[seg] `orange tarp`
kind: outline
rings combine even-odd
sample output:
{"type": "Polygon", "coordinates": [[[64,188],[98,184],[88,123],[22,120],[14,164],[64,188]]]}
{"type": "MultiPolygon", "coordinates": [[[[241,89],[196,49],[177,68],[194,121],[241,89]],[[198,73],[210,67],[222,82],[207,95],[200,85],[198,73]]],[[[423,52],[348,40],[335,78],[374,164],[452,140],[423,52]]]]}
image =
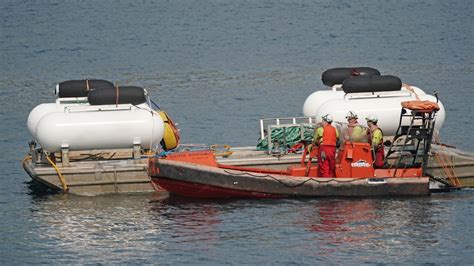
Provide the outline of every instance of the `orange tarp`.
{"type": "Polygon", "coordinates": [[[417,111],[422,112],[430,112],[437,111],[440,109],[438,104],[437,103],[425,100],[426,101],[418,101],[414,100],[416,101],[409,101],[401,102],[402,107],[408,109],[417,111]]]}

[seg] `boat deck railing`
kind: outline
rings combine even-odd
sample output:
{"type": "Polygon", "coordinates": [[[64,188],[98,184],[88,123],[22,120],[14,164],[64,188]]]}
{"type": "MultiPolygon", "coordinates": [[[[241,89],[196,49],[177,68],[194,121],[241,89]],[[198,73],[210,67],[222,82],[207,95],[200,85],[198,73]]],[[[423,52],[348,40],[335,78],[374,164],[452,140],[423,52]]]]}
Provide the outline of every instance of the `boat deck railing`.
{"type": "Polygon", "coordinates": [[[259,124],[260,122],[260,129],[261,139],[265,138],[266,132],[265,130],[268,129],[268,126],[273,126],[274,128],[288,126],[299,126],[302,124],[308,124],[315,125],[317,120],[313,117],[284,117],[282,118],[264,118],[260,119],[259,124]]]}
{"type": "MultiPolygon", "coordinates": [[[[275,149],[279,150],[279,147],[273,147],[272,145],[273,141],[271,132],[276,129],[283,129],[283,146],[286,147],[286,128],[300,127],[300,141],[305,139],[304,133],[306,127],[314,127],[316,124],[316,119],[313,117],[283,117],[281,118],[264,118],[260,119],[260,135],[261,139],[267,138],[268,148],[268,153],[272,155],[272,149],[275,150],[275,149]]],[[[278,153],[286,153],[286,149],[278,153]]]]}

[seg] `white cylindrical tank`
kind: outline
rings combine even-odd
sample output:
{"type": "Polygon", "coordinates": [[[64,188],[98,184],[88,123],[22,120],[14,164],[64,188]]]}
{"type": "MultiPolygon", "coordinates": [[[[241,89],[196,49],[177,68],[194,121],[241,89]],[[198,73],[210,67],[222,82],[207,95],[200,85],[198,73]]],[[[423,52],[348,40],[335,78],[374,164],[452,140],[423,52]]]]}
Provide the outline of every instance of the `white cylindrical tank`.
{"type": "Polygon", "coordinates": [[[36,127],[39,121],[46,115],[50,113],[60,111],[60,106],[55,103],[45,103],[37,105],[34,109],[33,107],[32,111],[29,114],[27,121],[27,126],[28,130],[33,137],[36,138],[36,127]]]}
{"type": "MultiPolygon", "coordinates": [[[[320,107],[328,101],[335,99],[343,99],[345,95],[340,85],[334,85],[331,90],[323,90],[317,91],[308,96],[304,103],[303,108],[303,112],[304,116],[316,116],[320,107]]],[[[416,98],[415,94],[419,96],[426,95],[424,91],[417,87],[411,86],[404,84],[401,89],[401,91],[413,94],[413,97],[416,98]]]]}
{"type": "Polygon", "coordinates": [[[43,103],[38,105],[30,111],[29,115],[27,119],[27,126],[28,130],[33,137],[36,138],[36,127],[39,121],[46,115],[53,112],[64,112],[64,107],[75,106],[90,106],[86,98],[58,98],[55,103],[43,103]]]}
{"type": "MultiPolygon", "coordinates": [[[[401,108],[401,102],[406,101],[416,100],[415,95],[404,93],[405,96],[393,97],[394,96],[380,97],[372,97],[368,98],[360,97],[352,97],[348,95],[341,99],[335,99],[327,101],[319,107],[315,115],[316,121],[320,122],[323,115],[330,114],[333,118],[333,120],[338,122],[347,123],[346,117],[347,111],[354,111],[358,116],[358,120],[360,124],[366,126],[365,118],[371,114],[378,116],[378,125],[382,130],[386,136],[394,136],[399,124],[401,108]]],[[[438,102],[440,109],[437,113],[435,128],[439,130],[443,125],[445,118],[445,109],[441,102],[438,102]]],[[[420,100],[428,100],[433,102],[437,101],[435,97],[427,94],[418,94],[420,100]]],[[[403,124],[406,125],[410,122],[404,119],[403,124]]]]}
{"type": "Polygon", "coordinates": [[[140,143],[141,147],[145,149],[149,149],[151,145],[158,144],[162,140],[164,132],[164,125],[163,121],[159,115],[147,109],[140,108],[130,105],[126,107],[119,105],[118,107],[109,105],[105,106],[89,106],[81,108],[67,108],[62,112],[52,112],[45,115],[38,121],[35,131],[38,144],[45,150],[49,152],[56,152],[60,151],[62,147],[67,146],[69,150],[109,149],[132,148],[134,143],[140,143]]]}
{"type": "Polygon", "coordinates": [[[317,91],[308,96],[308,97],[305,101],[303,107],[303,114],[306,116],[315,116],[319,108],[326,102],[330,100],[337,99],[342,99],[344,96],[344,92],[341,90],[335,91],[337,90],[320,90],[322,91],[317,91]]]}

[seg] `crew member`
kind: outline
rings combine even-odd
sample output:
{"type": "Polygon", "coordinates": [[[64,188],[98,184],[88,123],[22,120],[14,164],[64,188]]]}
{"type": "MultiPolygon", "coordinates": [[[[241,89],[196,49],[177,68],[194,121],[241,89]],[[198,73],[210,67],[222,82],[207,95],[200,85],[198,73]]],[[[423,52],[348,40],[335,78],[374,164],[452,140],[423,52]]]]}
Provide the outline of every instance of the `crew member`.
{"type": "Polygon", "coordinates": [[[366,117],[366,119],[368,127],[367,134],[369,137],[369,142],[371,145],[372,149],[372,153],[374,157],[374,164],[373,162],[374,167],[379,168],[383,166],[384,164],[384,158],[383,137],[383,133],[381,129],[377,126],[378,118],[374,115],[370,115],[366,117]]]}
{"type": "Polygon", "coordinates": [[[322,121],[321,126],[317,128],[315,133],[314,140],[314,144],[319,145],[318,158],[318,177],[335,177],[335,167],[336,145],[339,134],[336,128],[331,125],[333,119],[329,114],[325,114],[327,115],[322,116],[322,121]]]}
{"type": "Polygon", "coordinates": [[[346,116],[346,118],[348,122],[348,133],[349,134],[345,135],[345,139],[354,142],[366,142],[367,138],[366,129],[364,129],[358,122],[358,117],[356,113],[352,111],[349,111],[346,116]]]}

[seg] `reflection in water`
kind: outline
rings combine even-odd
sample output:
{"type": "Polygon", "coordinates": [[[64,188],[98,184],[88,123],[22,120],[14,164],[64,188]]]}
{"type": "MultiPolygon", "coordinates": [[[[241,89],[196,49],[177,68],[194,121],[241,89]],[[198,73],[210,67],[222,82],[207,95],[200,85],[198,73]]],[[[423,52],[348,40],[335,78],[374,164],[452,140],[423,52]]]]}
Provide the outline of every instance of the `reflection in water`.
{"type": "MultiPolygon", "coordinates": [[[[130,258],[135,260],[138,256],[166,247],[166,243],[159,241],[149,241],[161,232],[160,226],[165,223],[167,219],[159,219],[155,216],[150,215],[148,202],[151,196],[147,195],[136,196],[128,195],[122,196],[86,197],[67,195],[56,195],[42,201],[35,201],[33,215],[42,228],[38,236],[43,241],[59,248],[62,254],[79,254],[86,260],[94,258],[93,261],[101,263],[111,262],[115,259],[119,262],[124,262],[124,258],[130,258]]],[[[67,256],[61,258],[68,260],[67,256]]]]}
{"type": "Polygon", "coordinates": [[[378,217],[374,213],[375,208],[373,200],[362,200],[358,201],[346,200],[330,200],[322,203],[316,206],[316,213],[313,214],[310,227],[310,231],[320,231],[324,232],[341,231],[348,231],[359,230],[359,228],[354,228],[353,226],[364,224],[368,221],[378,217]]]}
{"type": "Polygon", "coordinates": [[[173,239],[175,243],[195,243],[196,245],[191,246],[193,250],[203,249],[210,245],[214,245],[219,239],[218,226],[221,222],[221,206],[215,202],[203,201],[195,201],[179,198],[169,198],[162,201],[155,201],[151,202],[150,212],[159,219],[165,219],[169,222],[167,226],[169,237],[173,239]]]}
{"type": "Polygon", "coordinates": [[[87,197],[57,195],[32,199],[31,217],[42,230],[33,230],[42,243],[43,250],[47,246],[49,250],[37,256],[48,262],[52,253],[56,262],[77,262],[74,258],[81,258],[80,262],[108,263],[112,262],[175,263],[214,263],[221,264],[226,262],[259,264],[269,262],[268,252],[278,249],[278,254],[273,254],[280,264],[322,262],[345,263],[349,261],[382,263],[387,261],[404,262],[407,257],[413,261],[428,262],[439,261],[418,257],[419,253],[429,253],[433,247],[441,249],[440,244],[453,237],[445,234],[445,230],[450,228],[451,219],[450,208],[432,198],[366,199],[327,199],[233,200],[215,201],[193,200],[176,197],[169,198],[158,194],[87,197]]]}
{"type": "Polygon", "coordinates": [[[300,212],[296,222],[297,225],[303,227],[304,230],[310,234],[309,238],[312,243],[312,248],[308,256],[312,256],[320,258],[329,258],[343,250],[353,252],[359,249],[364,249],[366,245],[374,242],[380,235],[381,229],[379,224],[372,222],[381,219],[378,203],[372,199],[363,199],[359,200],[347,199],[325,199],[323,200],[312,200],[310,204],[306,204],[300,212]]]}
{"type": "Polygon", "coordinates": [[[301,209],[299,217],[296,221],[297,225],[305,228],[311,235],[312,249],[313,253],[307,255],[322,258],[326,258],[334,261],[337,255],[342,253],[352,256],[357,253],[361,261],[377,261],[383,262],[387,258],[399,258],[416,256],[416,252],[429,250],[430,245],[436,245],[439,241],[436,235],[445,224],[442,218],[447,213],[439,212],[423,211],[423,208],[430,200],[421,198],[414,201],[409,199],[331,199],[312,201],[301,209]],[[437,215],[434,220],[433,215],[437,215]]]}
{"type": "Polygon", "coordinates": [[[84,262],[91,261],[102,263],[119,262],[153,262],[153,257],[160,257],[164,254],[170,255],[191,254],[200,254],[214,248],[218,243],[226,238],[226,229],[219,226],[222,218],[222,211],[228,209],[225,201],[220,202],[192,201],[176,199],[167,199],[166,195],[154,194],[132,195],[115,195],[95,197],[85,197],[70,195],[57,194],[52,196],[46,196],[36,195],[33,199],[31,211],[34,218],[42,229],[36,237],[44,244],[55,250],[60,249],[60,255],[57,261],[70,262],[67,255],[74,257],[79,255],[83,258],[84,262]]]}

